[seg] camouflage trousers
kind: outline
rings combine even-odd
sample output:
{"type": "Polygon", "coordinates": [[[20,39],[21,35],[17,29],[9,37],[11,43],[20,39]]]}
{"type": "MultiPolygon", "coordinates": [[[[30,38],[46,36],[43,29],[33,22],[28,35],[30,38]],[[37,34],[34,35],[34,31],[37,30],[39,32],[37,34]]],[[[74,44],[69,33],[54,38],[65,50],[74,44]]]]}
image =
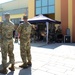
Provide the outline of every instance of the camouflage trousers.
{"type": "Polygon", "coordinates": [[[27,62],[31,61],[31,57],[30,46],[30,41],[26,42],[28,41],[20,39],[20,52],[23,63],[27,63],[27,62]]]}
{"type": "Polygon", "coordinates": [[[2,40],[1,47],[2,59],[2,64],[3,68],[6,67],[7,67],[7,53],[9,56],[9,60],[11,64],[14,64],[14,60],[13,47],[13,40],[11,39],[9,40],[2,40]]]}

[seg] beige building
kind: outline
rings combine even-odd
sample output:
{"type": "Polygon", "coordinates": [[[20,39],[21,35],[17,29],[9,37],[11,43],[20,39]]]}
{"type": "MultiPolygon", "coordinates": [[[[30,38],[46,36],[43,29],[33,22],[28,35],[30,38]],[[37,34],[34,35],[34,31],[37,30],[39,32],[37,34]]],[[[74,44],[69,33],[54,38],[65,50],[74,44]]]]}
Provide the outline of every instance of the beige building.
{"type": "Polygon", "coordinates": [[[66,31],[68,27],[70,29],[70,33],[72,40],[71,38],[72,42],[75,42],[75,28],[74,30],[75,26],[75,0],[12,0],[12,1],[0,4],[0,20],[1,22],[3,18],[4,20],[3,15],[5,12],[9,12],[11,15],[11,19],[15,24],[19,23],[19,22],[22,18],[23,15],[28,15],[29,18],[31,18],[35,16],[36,15],[42,14],[53,19],[55,19],[61,21],[62,32],[64,36],[65,34],[66,36],[66,31]]]}
{"type": "Polygon", "coordinates": [[[28,15],[28,0],[14,0],[0,4],[0,20],[1,22],[3,18],[4,20],[3,15],[4,13],[9,12],[11,15],[11,19],[14,23],[18,24],[16,23],[20,23],[19,22],[22,18],[23,15],[28,15]]]}
{"type": "Polygon", "coordinates": [[[51,19],[55,19],[61,21],[62,32],[64,36],[65,35],[67,34],[67,28],[71,29],[70,30],[71,40],[73,42],[75,42],[75,0],[29,0],[28,5],[28,14],[30,18],[34,17],[36,15],[42,14],[47,16],[48,17],[53,18],[51,19]]]}

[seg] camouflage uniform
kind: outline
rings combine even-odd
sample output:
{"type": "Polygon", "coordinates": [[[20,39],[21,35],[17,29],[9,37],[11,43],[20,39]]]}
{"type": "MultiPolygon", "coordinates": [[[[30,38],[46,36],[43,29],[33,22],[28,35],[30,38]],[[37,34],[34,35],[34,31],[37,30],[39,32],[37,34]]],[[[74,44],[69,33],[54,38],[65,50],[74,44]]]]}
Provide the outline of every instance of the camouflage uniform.
{"type": "Polygon", "coordinates": [[[6,67],[7,59],[7,52],[9,55],[10,63],[13,64],[14,64],[14,60],[13,47],[13,36],[14,24],[10,21],[4,21],[1,26],[1,41],[2,39],[1,43],[1,47],[2,59],[2,63],[3,67],[6,67]]]}
{"type": "Polygon", "coordinates": [[[1,21],[0,23],[0,49],[1,47],[1,21]]]}
{"type": "Polygon", "coordinates": [[[26,22],[22,23],[21,23],[18,28],[17,30],[20,34],[20,52],[23,63],[27,63],[27,59],[29,61],[31,61],[31,57],[30,48],[30,38],[31,30],[31,26],[29,22],[25,23],[26,22]]]}

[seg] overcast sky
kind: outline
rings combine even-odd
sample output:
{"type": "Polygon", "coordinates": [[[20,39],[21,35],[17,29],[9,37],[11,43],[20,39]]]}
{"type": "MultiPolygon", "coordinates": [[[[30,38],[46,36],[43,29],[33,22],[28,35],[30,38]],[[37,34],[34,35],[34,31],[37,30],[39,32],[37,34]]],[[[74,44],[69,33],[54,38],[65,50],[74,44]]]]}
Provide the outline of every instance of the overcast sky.
{"type": "Polygon", "coordinates": [[[0,4],[3,3],[10,1],[13,1],[11,0],[0,0],[0,4]]]}

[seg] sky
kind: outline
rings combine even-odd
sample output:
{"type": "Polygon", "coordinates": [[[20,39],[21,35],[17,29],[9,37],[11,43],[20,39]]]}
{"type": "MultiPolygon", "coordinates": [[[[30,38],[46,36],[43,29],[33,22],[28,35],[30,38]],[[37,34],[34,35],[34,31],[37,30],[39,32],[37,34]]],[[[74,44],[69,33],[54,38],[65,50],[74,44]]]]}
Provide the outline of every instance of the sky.
{"type": "Polygon", "coordinates": [[[0,4],[3,3],[10,1],[13,1],[11,0],[0,0],[0,4]]]}

